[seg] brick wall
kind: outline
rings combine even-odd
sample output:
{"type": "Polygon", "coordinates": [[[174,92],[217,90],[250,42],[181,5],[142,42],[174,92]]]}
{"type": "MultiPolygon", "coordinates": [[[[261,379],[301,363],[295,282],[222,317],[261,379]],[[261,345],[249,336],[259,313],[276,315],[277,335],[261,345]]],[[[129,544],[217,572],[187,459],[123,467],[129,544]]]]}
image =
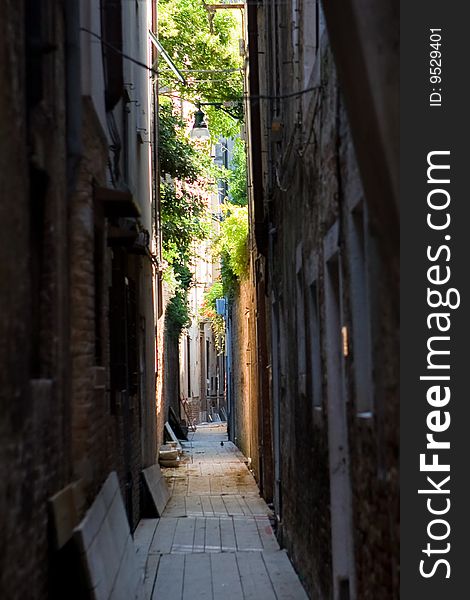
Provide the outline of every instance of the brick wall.
{"type": "Polygon", "coordinates": [[[2,282],[0,293],[0,479],[0,527],[3,542],[0,549],[0,596],[8,600],[57,598],[56,585],[61,577],[49,512],[49,499],[71,482],[81,479],[88,507],[111,469],[119,471],[124,498],[130,471],[132,500],[131,527],[135,527],[140,515],[140,470],[155,460],[155,414],[153,336],[152,271],[147,256],[129,257],[129,276],[136,280],[137,296],[136,322],[137,352],[144,351],[136,357],[140,376],[138,390],[130,400],[125,436],[122,411],[112,409],[110,390],[110,359],[109,289],[111,284],[113,250],[108,245],[106,220],[94,197],[94,186],[105,185],[109,143],[99,124],[89,99],[84,99],[81,139],[83,154],[72,195],[68,192],[66,135],[64,17],[62,2],[20,3],[7,1],[0,15],[0,25],[4,34],[0,42],[0,176],[1,202],[0,271],[2,282]],[[36,11],[47,6],[51,14],[43,15],[49,29],[44,33],[54,49],[43,55],[26,44],[25,21],[40,35],[36,11]],[[129,439],[128,463],[124,457],[125,439],[129,439]]]}
{"type": "Polygon", "coordinates": [[[0,24],[3,34],[0,43],[0,183],[1,195],[0,212],[3,231],[0,237],[0,272],[2,283],[0,293],[0,479],[0,528],[2,535],[0,554],[0,595],[6,599],[48,597],[49,553],[47,500],[67,482],[71,474],[68,411],[67,407],[69,386],[68,369],[67,302],[68,294],[66,272],[67,233],[65,153],[65,91],[56,85],[64,75],[64,49],[60,42],[64,35],[63,16],[57,5],[51,4],[54,26],[48,33],[51,40],[58,40],[58,49],[42,63],[44,78],[43,98],[38,102],[27,96],[27,47],[24,35],[25,4],[7,1],[1,9],[0,24]],[[52,72],[56,74],[57,80],[47,78],[52,72]]]}
{"type": "Polygon", "coordinates": [[[109,400],[106,390],[110,385],[105,376],[105,385],[100,387],[97,381],[97,367],[110,368],[104,356],[102,365],[97,364],[95,348],[95,318],[104,321],[108,303],[106,287],[95,289],[95,269],[100,268],[108,274],[110,270],[110,259],[105,250],[105,239],[96,240],[103,245],[104,265],[95,262],[95,232],[96,219],[93,186],[103,184],[107,158],[107,144],[90,101],[85,98],[83,117],[83,143],[84,153],[81,163],[75,191],[70,203],[70,244],[71,338],[72,376],[72,438],[74,474],[83,481],[90,503],[109,472],[111,451],[110,443],[109,400]],[[95,315],[95,297],[98,293],[102,297],[103,315],[95,315]]]}
{"type": "MultiPolygon", "coordinates": [[[[398,286],[392,267],[379,251],[380,228],[388,225],[369,221],[368,208],[354,150],[353,141],[326,33],[321,39],[315,65],[307,82],[298,79],[302,55],[294,43],[305,27],[303,10],[293,11],[294,3],[287,2],[258,11],[261,93],[272,96],[305,87],[316,88],[302,97],[261,103],[261,139],[250,144],[261,143],[264,190],[252,199],[257,230],[261,231],[260,213],[270,242],[260,241],[267,260],[266,312],[270,337],[271,395],[274,437],[273,450],[280,482],[274,505],[279,519],[279,536],[312,597],[326,599],[338,594],[335,565],[342,551],[350,562],[351,598],[398,598],[398,320],[398,286]],[[351,537],[350,552],[332,544],[342,518],[337,495],[331,496],[332,485],[338,486],[337,469],[344,471],[342,498],[348,498],[345,505],[350,514],[350,533],[341,540],[344,547],[351,537]],[[344,447],[334,447],[344,420],[344,447]],[[287,25],[298,19],[298,31],[287,25]],[[276,434],[276,413],[281,424],[276,434]],[[337,310],[337,325],[333,318],[337,310]]],[[[248,418],[248,402],[256,406],[257,398],[241,398],[240,409],[245,427],[257,428],[248,418]]],[[[238,327],[239,363],[249,333],[238,327]]],[[[242,445],[253,433],[242,433],[242,445]]]]}

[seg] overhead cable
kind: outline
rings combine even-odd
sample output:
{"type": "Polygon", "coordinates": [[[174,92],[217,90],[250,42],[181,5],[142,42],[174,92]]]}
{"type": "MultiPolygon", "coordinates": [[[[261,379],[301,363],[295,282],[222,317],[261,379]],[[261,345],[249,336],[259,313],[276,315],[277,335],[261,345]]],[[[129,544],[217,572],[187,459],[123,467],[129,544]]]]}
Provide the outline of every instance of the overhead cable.
{"type": "MultiPolygon", "coordinates": [[[[266,95],[262,94],[258,95],[245,95],[239,100],[241,101],[244,99],[252,101],[255,100],[281,100],[285,99],[296,98],[316,90],[322,86],[312,86],[299,91],[276,95],[266,95]]],[[[80,30],[85,32],[101,41],[101,43],[126,59],[154,74],[158,76],[158,71],[144,63],[123,52],[111,44],[107,42],[98,34],[82,26],[80,30]]],[[[175,96],[175,98],[193,103],[190,99],[180,98],[175,96]]]]}

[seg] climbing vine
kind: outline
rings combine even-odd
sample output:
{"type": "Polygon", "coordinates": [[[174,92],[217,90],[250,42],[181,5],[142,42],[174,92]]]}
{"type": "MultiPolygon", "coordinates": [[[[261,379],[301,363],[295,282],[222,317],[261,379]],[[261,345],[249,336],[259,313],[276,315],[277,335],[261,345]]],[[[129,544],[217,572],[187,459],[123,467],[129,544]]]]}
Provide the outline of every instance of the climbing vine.
{"type": "Polygon", "coordinates": [[[212,285],[204,294],[204,300],[200,310],[201,317],[209,319],[214,336],[215,343],[218,354],[222,354],[225,349],[225,321],[223,315],[217,314],[216,305],[216,300],[224,298],[223,282],[219,281],[215,281],[212,285]]]}
{"type": "Polygon", "coordinates": [[[192,248],[194,242],[204,239],[209,233],[209,223],[207,210],[204,201],[204,192],[207,186],[213,185],[216,179],[212,169],[212,165],[191,146],[185,136],[185,124],[174,111],[169,103],[160,105],[159,124],[159,156],[162,179],[160,186],[162,232],[162,253],[167,265],[164,278],[172,294],[166,310],[166,333],[178,339],[182,331],[190,322],[188,302],[188,291],[193,283],[191,269],[193,259],[192,248]]]}
{"type": "Polygon", "coordinates": [[[238,206],[227,203],[224,210],[225,216],[221,224],[220,232],[215,241],[214,246],[215,253],[221,259],[221,270],[224,293],[228,297],[232,296],[236,288],[237,283],[247,277],[249,264],[248,237],[248,210],[246,206],[238,206]]]}
{"type": "Polygon", "coordinates": [[[229,199],[231,203],[240,206],[247,206],[247,172],[246,151],[244,142],[238,137],[234,141],[233,156],[229,169],[230,169],[227,179],[229,188],[229,199]]]}

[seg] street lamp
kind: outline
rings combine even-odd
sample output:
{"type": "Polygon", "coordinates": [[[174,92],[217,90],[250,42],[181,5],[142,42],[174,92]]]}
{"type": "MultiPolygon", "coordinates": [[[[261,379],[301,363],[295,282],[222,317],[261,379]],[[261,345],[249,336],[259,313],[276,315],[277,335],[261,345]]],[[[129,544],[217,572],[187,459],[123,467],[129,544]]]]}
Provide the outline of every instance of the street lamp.
{"type": "Polygon", "coordinates": [[[190,139],[197,139],[206,140],[210,138],[209,130],[207,124],[204,119],[205,115],[201,109],[201,106],[213,106],[229,115],[233,120],[239,120],[243,118],[239,108],[241,105],[241,101],[232,101],[228,102],[215,102],[197,103],[197,110],[194,114],[194,123],[190,135],[190,139]],[[238,110],[238,112],[233,112],[238,110]]]}
{"type": "Polygon", "coordinates": [[[200,108],[199,105],[194,115],[195,120],[190,134],[190,139],[206,140],[210,139],[210,135],[207,124],[204,119],[205,116],[203,112],[200,108]]]}

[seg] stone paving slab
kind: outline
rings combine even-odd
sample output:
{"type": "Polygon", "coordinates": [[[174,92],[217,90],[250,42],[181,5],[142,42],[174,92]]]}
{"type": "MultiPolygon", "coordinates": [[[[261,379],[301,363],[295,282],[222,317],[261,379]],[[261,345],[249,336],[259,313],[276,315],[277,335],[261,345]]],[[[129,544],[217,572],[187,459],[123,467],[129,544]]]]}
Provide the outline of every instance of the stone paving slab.
{"type": "Polygon", "coordinates": [[[247,461],[238,448],[228,441],[225,426],[202,427],[184,443],[185,459],[180,468],[162,469],[170,490],[171,496],[160,519],[143,519],[134,534],[138,562],[144,572],[145,597],[149,600],[307,600],[306,594],[285,551],[280,549],[272,529],[270,520],[271,512],[259,494],[258,486],[246,465],[247,461]]]}

